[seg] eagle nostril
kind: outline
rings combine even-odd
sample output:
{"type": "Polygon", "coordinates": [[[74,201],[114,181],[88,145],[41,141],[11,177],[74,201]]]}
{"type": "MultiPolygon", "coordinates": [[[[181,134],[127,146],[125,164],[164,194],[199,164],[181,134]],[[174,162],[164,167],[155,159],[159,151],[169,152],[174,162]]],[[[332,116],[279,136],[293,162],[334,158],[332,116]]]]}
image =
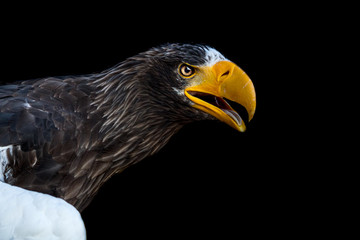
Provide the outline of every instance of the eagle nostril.
{"type": "Polygon", "coordinates": [[[221,77],[225,77],[225,76],[229,75],[230,71],[229,70],[227,71],[221,75],[221,77]]]}
{"type": "Polygon", "coordinates": [[[222,77],[228,75],[229,75],[230,71],[227,71],[225,72],[221,75],[222,77]]]}
{"type": "Polygon", "coordinates": [[[220,75],[219,80],[220,82],[226,79],[230,73],[229,69],[228,71],[227,71],[220,75]]]}

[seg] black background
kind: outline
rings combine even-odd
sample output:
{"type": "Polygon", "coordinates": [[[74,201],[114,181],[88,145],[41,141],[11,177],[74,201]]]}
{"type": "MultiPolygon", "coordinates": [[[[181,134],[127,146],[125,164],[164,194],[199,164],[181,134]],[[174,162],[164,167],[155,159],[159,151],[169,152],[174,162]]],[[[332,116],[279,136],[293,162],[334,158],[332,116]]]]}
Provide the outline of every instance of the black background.
{"type": "MultiPolygon", "coordinates": [[[[145,235],[151,237],[201,237],[238,238],[245,235],[255,236],[307,236],[311,230],[319,229],[320,219],[324,217],[324,200],[319,196],[328,183],[323,178],[321,152],[317,151],[318,139],[308,129],[306,112],[308,91],[302,87],[305,74],[302,58],[307,55],[308,29],[298,18],[293,7],[283,11],[274,6],[236,6],[218,3],[207,9],[187,3],[163,9],[159,6],[141,11],[135,6],[120,7],[114,5],[89,11],[81,8],[61,11],[45,10],[34,13],[16,14],[2,21],[1,78],[2,83],[51,76],[84,74],[101,71],[116,64],[128,57],[157,45],[170,42],[203,43],[214,47],[242,68],[251,78],[255,86],[257,97],[257,110],[245,133],[240,133],[220,122],[204,122],[191,124],[183,128],[160,152],[110,179],[101,189],[89,207],[81,213],[87,228],[88,239],[106,238],[117,239],[145,235]]],[[[312,70],[308,64],[307,71],[312,70]]]]}

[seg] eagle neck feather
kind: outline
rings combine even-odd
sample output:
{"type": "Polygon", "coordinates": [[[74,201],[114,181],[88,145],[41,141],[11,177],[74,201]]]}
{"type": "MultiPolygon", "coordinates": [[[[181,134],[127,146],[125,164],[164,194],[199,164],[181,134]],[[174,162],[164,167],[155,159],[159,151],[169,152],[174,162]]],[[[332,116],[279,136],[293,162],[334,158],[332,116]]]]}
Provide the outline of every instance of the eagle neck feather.
{"type": "Polygon", "coordinates": [[[156,152],[167,143],[171,136],[177,132],[183,125],[179,122],[173,121],[165,114],[164,106],[160,105],[158,99],[154,96],[147,83],[149,79],[146,75],[148,64],[147,60],[138,56],[135,56],[99,74],[97,79],[93,81],[96,91],[93,103],[92,102],[93,110],[90,114],[100,114],[102,117],[101,126],[98,127],[98,131],[105,150],[101,157],[101,161],[110,161],[114,162],[112,169],[122,170],[128,166],[141,160],[147,156],[156,152]]]}
{"type": "MultiPolygon", "coordinates": [[[[87,152],[96,152],[96,158],[91,158],[91,153],[89,159],[91,162],[92,169],[87,176],[88,181],[78,184],[87,186],[82,198],[77,198],[73,190],[67,193],[62,197],[81,211],[87,206],[102,184],[106,181],[114,174],[122,171],[131,165],[140,161],[146,157],[155,153],[159,150],[169,141],[170,137],[184,125],[168,118],[164,112],[163,108],[150,92],[147,84],[143,82],[148,80],[144,75],[146,64],[136,58],[132,58],[110,69],[99,74],[92,81],[94,92],[92,105],[89,114],[88,119],[94,123],[91,132],[96,137],[92,139],[87,152]]],[[[81,168],[88,164],[80,164],[75,166],[81,168]]],[[[69,181],[73,181],[71,176],[69,181]]]]}

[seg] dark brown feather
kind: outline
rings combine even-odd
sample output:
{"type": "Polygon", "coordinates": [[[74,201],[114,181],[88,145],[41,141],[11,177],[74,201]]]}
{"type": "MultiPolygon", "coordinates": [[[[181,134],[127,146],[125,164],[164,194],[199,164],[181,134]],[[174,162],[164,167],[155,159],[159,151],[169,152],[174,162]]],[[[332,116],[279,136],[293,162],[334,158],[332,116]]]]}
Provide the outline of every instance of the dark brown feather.
{"type": "MultiPolygon", "coordinates": [[[[12,175],[5,178],[6,182],[25,188],[50,194],[63,198],[81,211],[87,206],[102,184],[114,174],[154,153],[167,143],[170,137],[188,122],[206,117],[176,97],[172,88],[181,84],[173,77],[176,67],[186,55],[186,48],[180,45],[170,45],[167,47],[155,48],[133,57],[102,73],[83,76],[55,77],[27,81],[0,87],[0,146],[13,146],[13,154],[8,154],[12,175]]],[[[196,56],[188,62],[201,63],[200,51],[196,56]]]]}

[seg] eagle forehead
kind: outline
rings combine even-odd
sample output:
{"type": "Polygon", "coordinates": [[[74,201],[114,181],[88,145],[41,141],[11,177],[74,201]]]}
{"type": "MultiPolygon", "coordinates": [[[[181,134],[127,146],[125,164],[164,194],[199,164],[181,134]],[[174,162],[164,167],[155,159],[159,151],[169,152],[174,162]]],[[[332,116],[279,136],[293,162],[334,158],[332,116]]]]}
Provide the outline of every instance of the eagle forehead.
{"type": "Polygon", "coordinates": [[[220,52],[213,48],[208,46],[204,49],[205,51],[205,63],[202,65],[207,66],[211,66],[220,61],[229,60],[225,58],[220,52]]]}

